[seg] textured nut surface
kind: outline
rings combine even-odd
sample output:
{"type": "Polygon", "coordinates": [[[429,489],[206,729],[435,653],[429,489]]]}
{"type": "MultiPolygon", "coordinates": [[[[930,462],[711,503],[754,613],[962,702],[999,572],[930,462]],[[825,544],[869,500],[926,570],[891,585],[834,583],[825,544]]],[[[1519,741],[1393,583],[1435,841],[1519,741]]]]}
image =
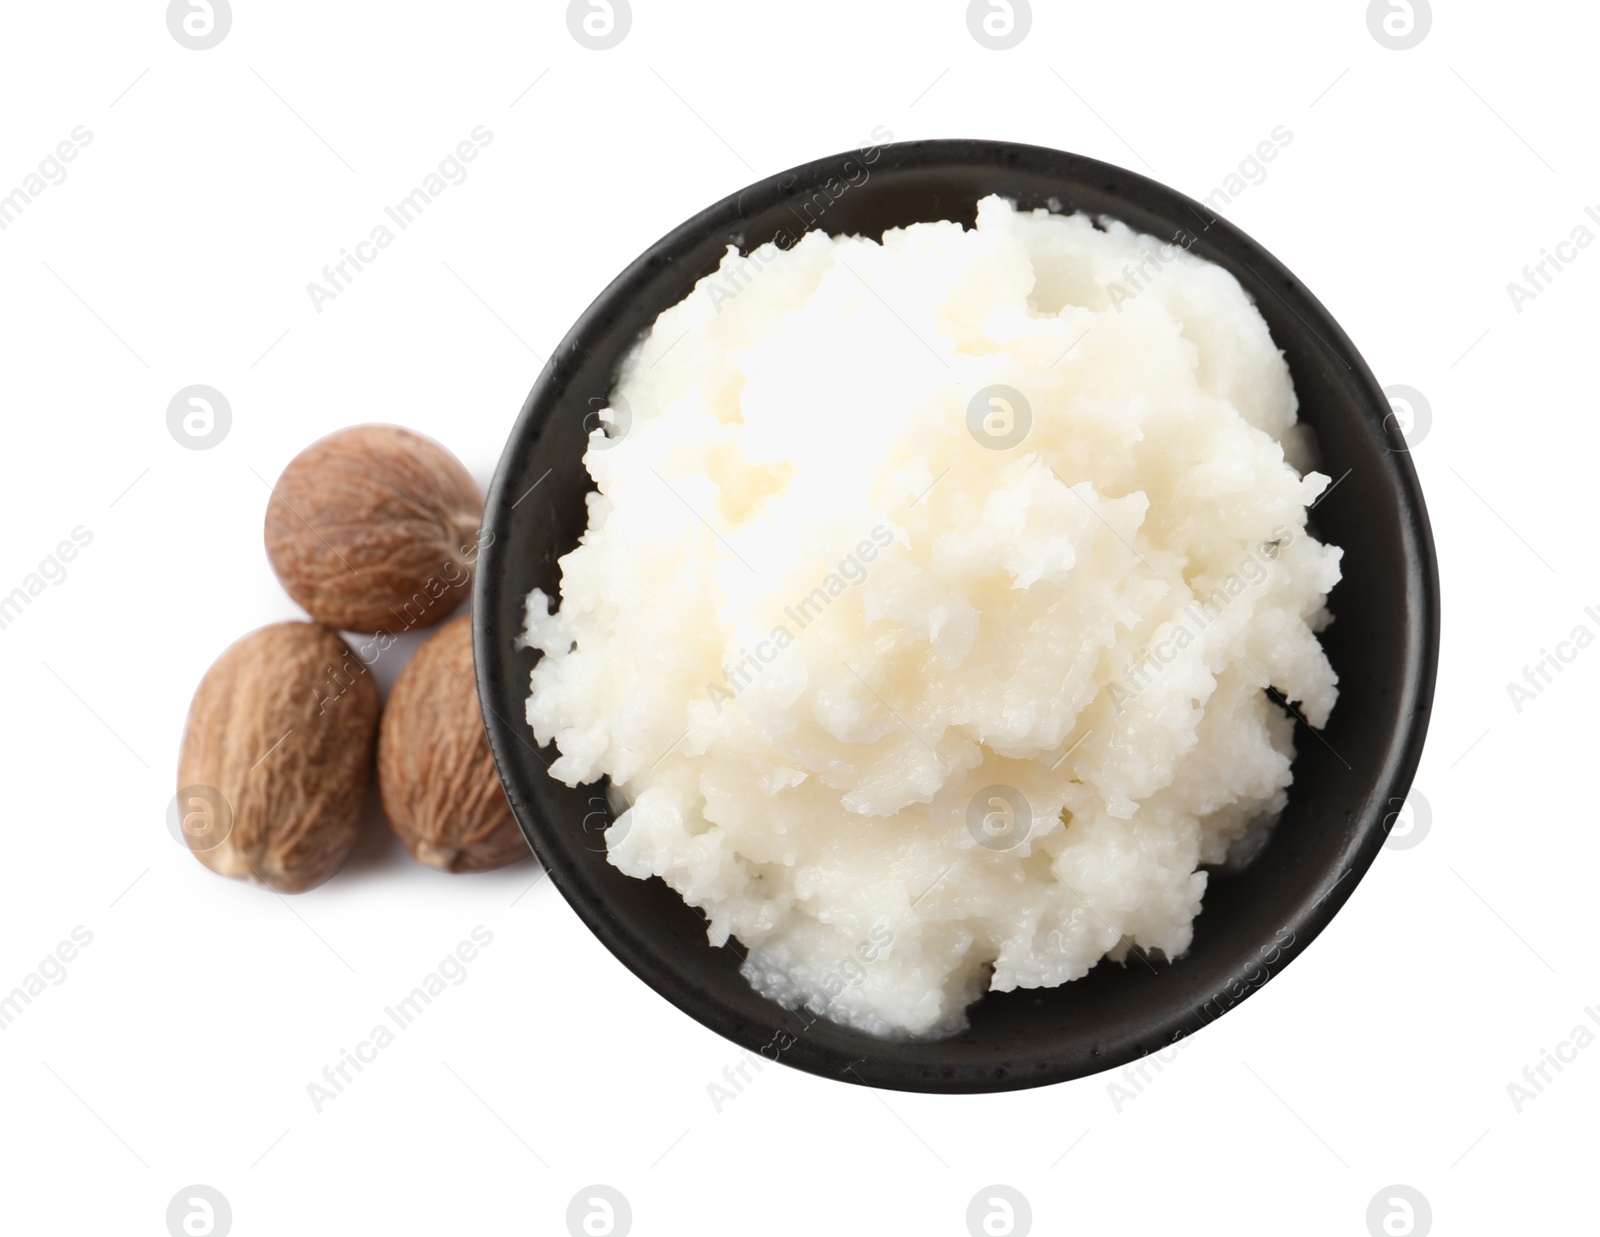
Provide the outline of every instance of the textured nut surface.
{"type": "Polygon", "coordinates": [[[179,761],[179,788],[208,787],[220,791],[231,813],[231,824],[222,840],[204,850],[192,836],[187,841],[201,863],[219,873],[287,893],[307,890],[323,882],[342,865],[359,834],[381,699],[372,675],[337,634],[315,623],[283,622],[260,629],[232,644],[204,675],[191,705],[179,761]]]}
{"type": "Polygon", "coordinates": [[[364,425],[340,431],[309,446],[289,463],[274,489],[266,515],[265,540],[268,556],[287,593],[317,621],[345,631],[399,633],[432,625],[447,617],[469,593],[484,497],[457,458],[433,440],[393,425],[364,425]]]}
{"type": "Polygon", "coordinates": [[[443,627],[422,646],[394,686],[381,724],[378,762],[381,799],[392,826],[418,861],[449,872],[474,872],[499,867],[531,854],[506,799],[487,740],[475,683],[470,619],[464,615],[443,627]]]}

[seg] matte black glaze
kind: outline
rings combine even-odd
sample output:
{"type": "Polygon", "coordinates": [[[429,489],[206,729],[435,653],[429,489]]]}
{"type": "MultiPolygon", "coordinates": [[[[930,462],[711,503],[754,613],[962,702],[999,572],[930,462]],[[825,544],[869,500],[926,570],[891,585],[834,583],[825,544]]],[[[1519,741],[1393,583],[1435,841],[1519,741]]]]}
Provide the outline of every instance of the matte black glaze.
{"type": "Polygon", "coordinates": [[[1116,1067],[1199,1029],[1260,987],[1323,930],[1378,853],[1419,761],[1432,704],[1439,630],[1439,582],[1430,528],[1415,474],[1382,391],[1339,325],[1293,275],[1247,236],[1181,194],[1127,170],[1060,151],[998,142],[951,140],[916,142],[827,158],[760,181],[691,218],[640,256],[584,313],[540,375],[515,425],[489,495],[474,608],[478,679],[492,746],[516,817],[557,887],[604,944],[663,996],[716,1032],[789,1065],[842,1081],[915,1091],[974,1092],[1037,1086],[1116,1067]],[[1269,844],[1246,873],[1211,879],[1190,952],[1174,964],[1101,964],[1088,977],[1055,989],[987,995],[970,1010],[970,1030],[937,1042],[890,1043],[779,1008],[748,988],[733,949],[709,947],[702,918],[662,882],[626,878],[605,861],[599,788],[570,789],[550,778],[523,717],[533,652],[517,647],[526,595],[534,586],[558,594],[558,558],[575,546],[586,522],[582,451],[624,356],[654,319],[717,266],[729,242],[744,248],[803,230],[807,216],[831,233],[881,234],[884,228],[937,219],[974,220],[976,200],[994,191],[1032,206],[1107,214],[1163,239],[1190,232],[1193,252],[1232,271],[1260,308],[1291,367],[1303,420],[1315,428],[1323,471],[1342,481],[1313,514],[1319,536],[1345,548],[1344,576],[1329,600],[1337,619],[1322,640],[1340,680],[1339,701],[1321,738],[1300,723],[1289,806],[1269,844]]]}

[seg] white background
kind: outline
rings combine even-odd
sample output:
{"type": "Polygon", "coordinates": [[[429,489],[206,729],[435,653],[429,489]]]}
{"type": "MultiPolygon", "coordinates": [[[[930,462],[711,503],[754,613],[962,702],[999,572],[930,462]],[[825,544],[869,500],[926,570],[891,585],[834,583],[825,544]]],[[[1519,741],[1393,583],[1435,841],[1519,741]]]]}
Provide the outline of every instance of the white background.
{"type": "Polygon", "coordinates": [[[1593,554],[1595,248],[1517,312],[1505,285],[1600,206],[1591,63],[1600,16],[1585,6],[1441,5],[1419,47],[1388,51],[1368,31],[1364,3],[1044,4],[1014,51],[979,47],[959,3],[690,4],[635,0],[631,32],[608,52],[579,46],[558,3],[356,4],[236,0],[232,32],[214,50],[188,51],[169,35],[161,2],[6,5],[0,42],[0,194],[10,192],[79,124],[94,141],[0,236],[0,371],[4,376],[0,593],[11,591],[78,525],[94,540],[0,637],[7,845],[0,891],[0,993],[18,983],[79,924],[94,940],[0,1038],[0,1131],[6,1232],[163,1234],[173,1193],[200,1182],[229,1198],[235,1234],[562,1233],[573,1193],[598,1181],[627,1194],[637,1233],[963,1233],[974,1192],[1003,1182],[1031,1200],[1035,1232],[1367,1233],[1368,1200],[1396,1182],[1426,1195],[1438,1234],[1577,1231],[1590,1195],[1600,1048],[1586,1049],[1518,1113],[1506,1089],[1596,1006],[1592,717],[1600,651],[1587,651],[1519,713],[1505,687],[1600,604],[1593,554]],[[1414,451],[1439,541],[1447,612],[1437,710],[1417,784],[1431,807],[1432,830],[1412,849],[1385,851],[1331,927],[1270,987],[1199,1035],[1120,1111],[1103,1076],[1027,1093],[958,1098],[871,1092],[772,1066],[717,1113],[706,1088],[741,1052],[670,1007],[605,953],[530,862],[482,877],[443,876],[415,865],[375,819],[347,870],[294,900],[218,879],[175,844],[164,825],[187,703],[206,666],[237,635],[294,615],[261,550],[267,484],[301,446],[347,423],[391,419],[440,438],[486,483],[527,388],[576,315],[634,255],[692,213],[762,175],[856,145],[879,124],[899,139],[972,135],[1052,145],[1116,162],[1205,197],[1279,124],[1295,135],[1260,182],[1220,210],[1294,269],[1342,322],[1383,383],[1419,388],[1434,419],[1414,451]],[[457,185],[320,314],[305,287],[480,124],[495,138],[457,185]],[[495,936],[469,972],[319,1115],[305,1089],[478,924],[495,936]],[[167,432],[167,401],[194,382],[218,387],[234,409],[231,433],[210,451],[187,450],[167,432]]]}

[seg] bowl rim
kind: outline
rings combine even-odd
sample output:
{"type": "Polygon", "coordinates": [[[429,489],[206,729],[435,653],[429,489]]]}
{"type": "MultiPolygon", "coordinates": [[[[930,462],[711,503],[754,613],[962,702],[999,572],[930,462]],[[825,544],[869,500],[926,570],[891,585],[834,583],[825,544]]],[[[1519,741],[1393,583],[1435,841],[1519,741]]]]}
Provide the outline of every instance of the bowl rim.
{"type": "MultiPolygon", "coordinates": [[[[522,787],[524,765],[518,749],[534,746],[520,715],[509,721],[495,707],[495,688],[507,673],[513,647],[491,628],[503,601],[501,562],[511,549],[502,533],[510,519],[512,458],[552,411],[591,336],[605,338],[609,309],[659,275],[661,267],[711,234],[736,232],[750,205],[759,206],[844,165],[859,152],[817,158],[759,179],[698,212],[654,242],[609,283],[580,315],[539,373],[514,423],[488,492],[473,591],[475,674],[491,749],[519,825],[556,888],[600,942],[636,976],[700,1024],[753,1053],[772,1041],[772,1027],[753,1027],[745,1016],[704,989],[679,984],[657,967],[650,941],[626,929],[597,893],[542,838],[548,823],[522,787]]],[[[1097,180],[1107,192],[1142,195],[1196,215],[1223,245],[1248,254],[1254,275],[1311,328],[1364,392],[1372,409],[1390,407],[1377,380],[1336,319],[1282,263],[1246,233],[1173,188],[1122,167],[1053,148],[988,139],[926,139],[882,144],[896,168],[986,164],[1000,171],[1020,163],[1058,168],[1067,194],[1073,184],[1097,180]]],[[[1440,641],[1440,585],[1436,550],[1422,490],[1404,439],[1391,413],[1382,420],[1398,485],[1391,488],[1401,521],[1408,620],[1396,736],[1388,745],[1366,803],[1392,803],[1408,794],[1426,741],[1436,684],[1440,641]]],[[[1343,906],[1382,848],[1397,813],[1369,813],[1315,889],[1299,902],[1285,925],[1293,933],[1262,976],[1260,964],[1235,974],[1229,983],[1174,1000],[1142,1035],[1175,1043],[1246,1000],[1305,950],[1343,906]],[[1219,1014],[1202,1012],[1224,997],[1219,1014]]],[[[1125,1044],[1108,1047],[1091,1068],[1045,1069],[988,1079],[911,1076],[904,1068],[880,1071],[856,1056],[845,1062],[833,1051],[783,1052],[777,1059],[792,1067],[851,1084],[932,1093],[988,1092],[1054,1084],[1120,1067],[1152,1051],[1125,1044]]],[[[685,274],[687,296],[700,275],[685,274]]]]}

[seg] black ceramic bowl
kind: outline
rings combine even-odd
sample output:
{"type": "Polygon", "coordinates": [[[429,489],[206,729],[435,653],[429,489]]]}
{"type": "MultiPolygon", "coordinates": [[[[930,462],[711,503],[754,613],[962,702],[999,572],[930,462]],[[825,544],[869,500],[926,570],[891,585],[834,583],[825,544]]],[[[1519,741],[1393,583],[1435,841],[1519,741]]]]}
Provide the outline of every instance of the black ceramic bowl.
{"type": "Polygon", "coordinates": [[[512,433],[490,491],[474,606],[478,680],[491,742],[516,818],[557,887],[602,942],[642,979],[696,1020],[753,1052],[826,1077],[880,1087],[939,1092],[993,1091],[1053,1083],[1121,1065],[1203,1027],[1259,988],[1325,928],[1377,854],[1414,775],[1430,714],[1439,639],[1438,578],[1430,530],[1417,479],[1384,395],[1348,338],[1319,302],[1271,254],[1193,200],[1125,169],[1050,149],[986,141],[952,140],[907,143],[823,159],[760,181],[691,218],[638,257],[583,314],[538,378],[512,433]],[[1212,877],[1189,952],[1174,963],[1099,965],[1084,979],[1053,989],[987,994],[970,1009],[970,1030],[936,1042],[889,1042],[785,1010],[757,995],[741,976],[735,951],[708,945],[704,918],[662,882],[626,878],[606,862],[597,788],[569,789],[546,774],[554,749],[539,753],[523,717],[534,653],[519,646],[525,597],[536,586],[558,595],[558,559],[575,547],[587,521],[583,495],[592,486],[580,460],[625,355],[655,318],[717,267],[729,242],[748,249],[814,225],[834,234],[878,236],[887,228],[943,218],[973,223],[976,201],[992,192],[1032,207],[1110,215],[1162,239],[1191,235],[1192,252],[1231,271],[1258,305],[1290,366],[1303,418],[1316,432],[1323,471],[1341,481],[1313,513],[1319,536],[1345,549],[1343,576],[1329,602],[1337,618],[1322,640],[1340,680],[1340,698],[1321,737],[1300,724],[1289,805],[1267,847],[1243,874],[1212,877]]]}

